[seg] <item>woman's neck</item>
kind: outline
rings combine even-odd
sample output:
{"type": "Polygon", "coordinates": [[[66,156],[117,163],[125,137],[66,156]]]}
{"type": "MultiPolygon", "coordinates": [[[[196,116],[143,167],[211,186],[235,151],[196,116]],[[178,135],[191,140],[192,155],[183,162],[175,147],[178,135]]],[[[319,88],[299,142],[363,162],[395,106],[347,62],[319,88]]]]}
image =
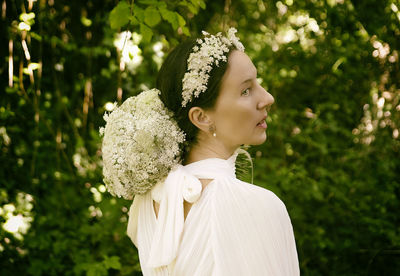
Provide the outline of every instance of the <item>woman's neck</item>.
{"type": "Polygon", "coordinates": [[[184,165],[185,165],[205,159],[212,158],[216,158],[227,159],[233,155],[237,147],[227,147],[218,143],[217,141],[213,142],[203,143],[199,142],[191,147],[184,161],[184,165]]]}

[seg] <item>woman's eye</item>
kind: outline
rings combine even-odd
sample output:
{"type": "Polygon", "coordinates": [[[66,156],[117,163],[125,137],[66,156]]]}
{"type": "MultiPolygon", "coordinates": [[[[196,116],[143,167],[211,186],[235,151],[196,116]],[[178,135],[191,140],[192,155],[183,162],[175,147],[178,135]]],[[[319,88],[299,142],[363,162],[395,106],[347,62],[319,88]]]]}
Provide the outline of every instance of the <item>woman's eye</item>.
{"type": "Polygon", "coordinates": [[[250,88],[245,89],[244,91],[242,91],[241,95],[244,96],[248,96],[250,93],[250,88]]]}

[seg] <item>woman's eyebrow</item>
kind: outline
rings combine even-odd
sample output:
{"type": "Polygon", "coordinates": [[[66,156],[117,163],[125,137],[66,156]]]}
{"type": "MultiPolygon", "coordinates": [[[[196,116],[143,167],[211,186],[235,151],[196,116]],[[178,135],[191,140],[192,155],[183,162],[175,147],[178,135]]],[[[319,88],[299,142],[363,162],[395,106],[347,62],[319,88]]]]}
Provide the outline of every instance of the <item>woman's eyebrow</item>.
{"type": "Polygon", "coordinates": [[[252,78],[248,78],[250,79],[247,79],[240,84],[244,84],[252,81],[252,78]]]}

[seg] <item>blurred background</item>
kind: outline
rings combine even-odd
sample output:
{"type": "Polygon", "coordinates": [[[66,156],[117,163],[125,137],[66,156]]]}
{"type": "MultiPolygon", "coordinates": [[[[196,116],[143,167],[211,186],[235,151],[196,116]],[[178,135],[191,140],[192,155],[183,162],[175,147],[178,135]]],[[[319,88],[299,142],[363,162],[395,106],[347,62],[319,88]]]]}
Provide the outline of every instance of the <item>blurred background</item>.
{"type": "Polygon", "coordinates": [[[265,144],[249,149],[254,161],[255,172],[254,183],[273,191],[285,202],[293,223],[302,275],[400,275],[400,80],[399,61],[400,39],[400,0],[283,0],[279,1],[243,0],[208,1],[204,0],[131,0],[127,1],[107,0],[1,0],[0,86],[0,275],[141,275],[136,248],[126,235],[127,214],[131,201],[111,197],[106,191],[102,178],[99,127],[104,125],[103,113],[127,98],[155,85],[155,76],[168,51],[189,36],[198,36],[203,29],[213,33],[235,26],[248,54],[258,69],[260,82],[276,98],[268,120],[268,139],[265,144]]]}

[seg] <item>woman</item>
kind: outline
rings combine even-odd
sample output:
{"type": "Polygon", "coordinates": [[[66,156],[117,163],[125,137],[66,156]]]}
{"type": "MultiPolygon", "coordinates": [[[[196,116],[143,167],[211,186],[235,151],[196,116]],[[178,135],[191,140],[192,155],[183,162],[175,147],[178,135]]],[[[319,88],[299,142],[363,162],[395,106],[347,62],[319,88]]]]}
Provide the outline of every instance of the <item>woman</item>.
{"type": "MultiPolygon", "coordinates": [[[[284,204],[275,194],[263,188],[237,180],[235,173],[235,161],[242,144],[258,145],[266,141],[266,112],[275,99],[257,82],[257,71],[235,34],[236,30],[231,28],[226,36],[204,33],[204,38],[179,44],[168,56],[161,67],[157,80],[157,90],[143,93],[142,102],[125,109],[135,118],[150,123],[154,108],[144,116],[135,109],[154,101],[159,98],[162,102],[157,109],[169,119],[163,123],[159,122],[160,130],[169,129],[163,137],[142,139],[143,135],[133,137],[137,145],[154,141],[143,149],[132,151],[129,155],[155,154],[154,163],[168,155],[168,144],[181,146],[172,158],[165,178],[161,178],[163,165],[153,171],[137,169],[128,175],[134,175],[140,171],[145,174],[144,180],[156,176],[157,185],[129,191],[136,194],[129,213],[128,234],[138,249],[143,275],[300,275],[292,226],[284,204]],[[158,151],[162,146],[161,139],[173,132],[163,151],[158,151]],[[169,121],[175,121],[169,128],[164,127],[169,121]]],[[[103,142],[103,157],[105,161],[105,180],[110,191],[119,194],[112,187],[116,181],[125,196],[130,187],[138,184],[126,185],[124,181],[111,178],[106,159],[108,144],[103,142]]],[[[123,136],[133,127],[123,127],[123,136]]],[[[118,120],[107,117],[107,124],[118,120]]],[[[122,164],[114,158],[112,164],[122,164]]],[[[106,124],[105,139],[109,132],[106,124]]]]}

